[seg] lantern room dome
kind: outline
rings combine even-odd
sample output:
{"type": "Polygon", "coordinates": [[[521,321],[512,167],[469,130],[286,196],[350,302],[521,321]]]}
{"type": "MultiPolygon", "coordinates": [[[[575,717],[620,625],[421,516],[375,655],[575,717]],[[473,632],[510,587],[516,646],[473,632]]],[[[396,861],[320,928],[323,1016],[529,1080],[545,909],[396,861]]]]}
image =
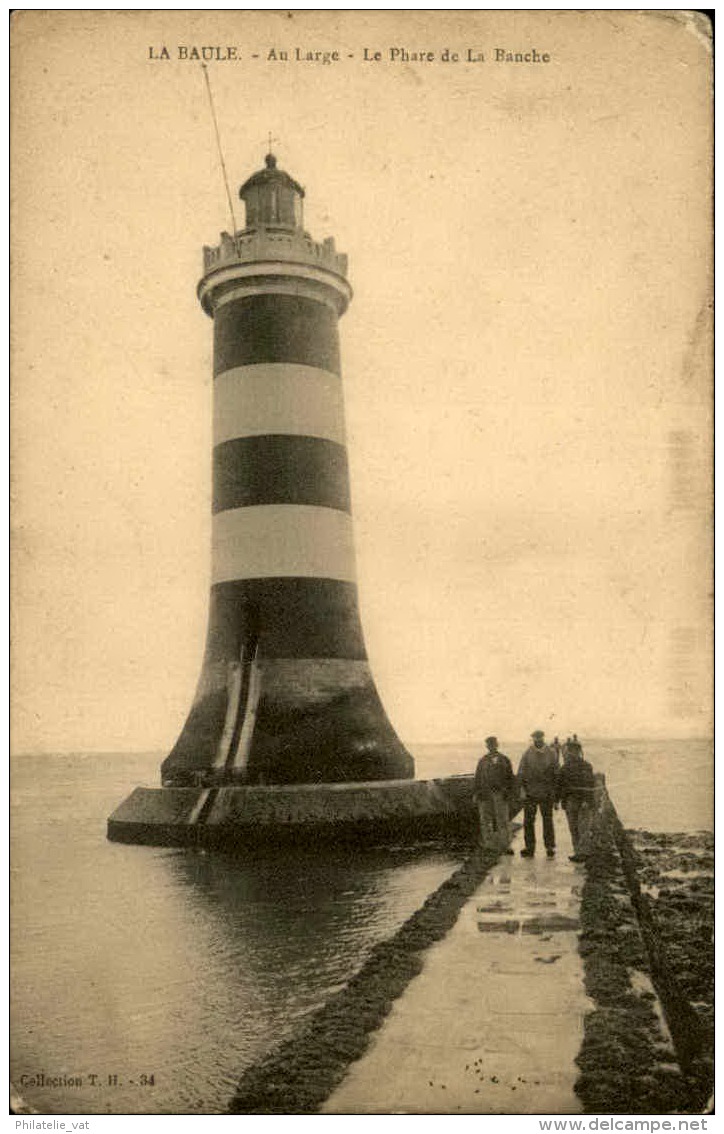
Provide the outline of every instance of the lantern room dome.
{"type": "Polygon", "coordinates": [[[239,197],[245,203],[246,215],[246,230],[270,227],[295,230],[303,228],[303,207],[304,189],[286,172],[278,168],[276,156],[270,152],[265,156],[265,168],[254,173],[239,189],[239,197]]]}

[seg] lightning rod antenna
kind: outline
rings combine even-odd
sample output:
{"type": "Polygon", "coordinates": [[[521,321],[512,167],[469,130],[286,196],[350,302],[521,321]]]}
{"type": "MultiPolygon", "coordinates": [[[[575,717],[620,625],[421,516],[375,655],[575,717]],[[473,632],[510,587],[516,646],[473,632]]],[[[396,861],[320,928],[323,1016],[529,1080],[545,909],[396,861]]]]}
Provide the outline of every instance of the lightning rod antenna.
{"type": "Polygon", "coordinates": [[[237,229],[227,172],[223,154],[218,123],[215,110],[212,92],[207,68],[205,64],[201,64],[204,74],[216,139],[219,157],[232,224],[232,234],[236,233],[237,229]]]}

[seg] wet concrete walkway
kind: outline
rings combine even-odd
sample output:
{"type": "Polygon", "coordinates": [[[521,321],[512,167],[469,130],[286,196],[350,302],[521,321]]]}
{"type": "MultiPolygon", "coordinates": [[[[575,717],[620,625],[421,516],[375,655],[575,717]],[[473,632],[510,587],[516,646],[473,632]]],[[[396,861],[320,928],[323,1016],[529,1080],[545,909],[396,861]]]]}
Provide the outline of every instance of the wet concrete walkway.
{"type": "Polygon", "coordinates": [[[423,969],[394,1006],[362,1059],[355,1063],[323,1108],[323,1113],[578,1113],[582,1109],[573,1089],[578,1073],[574,1061],[582,1042],[584,1014],[593,1008],[583,989],[583,968],[577,950],[580,901],[585,867],[568,862],[571,846],[564,813],[556,812],[557,858],[548,861],[542,846],[534,859],[521,859],[522,831],[514,839],[515,856],[503,856],[468,902],[447,937],[428,951],[423,969]]]}

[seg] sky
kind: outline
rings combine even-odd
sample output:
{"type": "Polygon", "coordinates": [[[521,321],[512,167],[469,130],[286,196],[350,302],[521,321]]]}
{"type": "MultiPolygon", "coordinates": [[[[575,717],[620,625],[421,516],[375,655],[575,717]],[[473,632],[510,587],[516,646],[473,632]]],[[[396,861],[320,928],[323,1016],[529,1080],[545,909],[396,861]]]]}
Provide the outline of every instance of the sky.
{"type": "Polygon", "coordinates": [[[706,736],[711,728],[710,57],[700,25],[672,12],[23,12],[13,16],[12,110],[13,182],[12,378],[13,744],[16,751],[170,750],[191,704],[205,638],[210,568],[212,326],[195,299],[203,247],[231,224],[200,63],[179,58],[178,47],[234,45],[240,59],[208,63],[239,227],[238,186],[262,164],[270,131],[280,165],[305,186],[305,226],[317,241],[331,234],[349,259],[354,298],[340,325],[360,605],[370,661],[388,714],[406,741],[474,741],[486,735],[523,740],[534,727],[583,736],[706,736]],[[549,52],[548,64],[495,62],[496,50],[549,52]],[[329,65],[293,60],[296,48],[340,53],[329,65]],[[433,62],[390,61],[390,47],[435,53],[433,62]],[[461,59],[442,62],[445,47],[461,59]]]}

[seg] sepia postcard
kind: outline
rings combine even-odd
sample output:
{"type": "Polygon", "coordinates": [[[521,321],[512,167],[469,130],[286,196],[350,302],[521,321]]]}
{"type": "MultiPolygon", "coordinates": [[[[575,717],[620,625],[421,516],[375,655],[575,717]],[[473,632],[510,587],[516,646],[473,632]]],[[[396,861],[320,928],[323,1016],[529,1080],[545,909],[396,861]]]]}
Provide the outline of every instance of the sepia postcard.
{"type": "Polygon", "coordinates": [[[713,1092],[712,285],[712,27],[696,10],[543,10],[21,10],[11,16],[11,479],[12,483],[11,1108],[20,1130],[42,1129],[34,1115],[472,1114],[477,1115],[704,1114],[713,1092]]]}

